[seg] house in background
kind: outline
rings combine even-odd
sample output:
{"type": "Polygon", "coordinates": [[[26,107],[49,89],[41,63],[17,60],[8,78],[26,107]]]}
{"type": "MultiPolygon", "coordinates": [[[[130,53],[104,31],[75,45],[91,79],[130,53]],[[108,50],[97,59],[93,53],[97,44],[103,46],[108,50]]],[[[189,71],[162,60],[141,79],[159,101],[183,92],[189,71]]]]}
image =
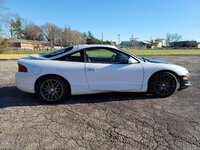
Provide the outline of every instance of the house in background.
{"type": "Polygon", "coordinates": [[[152,48],[161,48],[166,47],[166,40],[164,39],[155,39],[157,40],[153,40],[152,43],[152,48]]]}
{"type": "Polygon", "coordinates": [[[200,48],[200,42],[198,42],[198,44],[197,48],[200,48]]]}
{"type": "Polygon", "coordinates": [[[133,40],[135,41],[121,41],[120,46],[129,47],[144,48],[151,48],[151,43],[147,41],[145,41],[139,40],[141,41],[137,40],[133,40]]]}
{"type": "Polygon", "coordinates": [[[28,50],[32,50],[47,49],[51,49],[50,44],[49,42],[45,41],[34,41],[30,40],[16,39],[9,39],[7,40],[8,46],[9,48],[16,49],[28,50]]]}

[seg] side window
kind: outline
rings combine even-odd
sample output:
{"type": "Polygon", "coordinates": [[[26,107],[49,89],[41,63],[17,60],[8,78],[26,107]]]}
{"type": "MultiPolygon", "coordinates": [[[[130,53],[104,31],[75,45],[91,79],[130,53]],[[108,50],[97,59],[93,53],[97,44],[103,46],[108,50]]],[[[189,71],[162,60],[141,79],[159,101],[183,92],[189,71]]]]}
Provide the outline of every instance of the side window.
{"type": "Polygon", "coordinates": [[[89,48],[91,49],[86,49],[86,60],[87,62],[98,63],[110,63],[127,64],[128,62],[129,56],[122,53],[113,49],[105,48],[89,48]]]}
{"type": "Polygon", "coordinates": [[[43,54],[40,55],[43,57],[48,58],[56,56],[64,53],[69,51],[73,49],[73,46],[70,46],[62,49],[60,49],[53,51],[43,54]]]}
{"type": "Polygon", "coordinates": [[[84,52],[83,51],[79,51],[71,54],[69,54],[58,59],[59,60],[65,61],[80,62],[84,62],[84,57],[83,56],[84,52]]]}

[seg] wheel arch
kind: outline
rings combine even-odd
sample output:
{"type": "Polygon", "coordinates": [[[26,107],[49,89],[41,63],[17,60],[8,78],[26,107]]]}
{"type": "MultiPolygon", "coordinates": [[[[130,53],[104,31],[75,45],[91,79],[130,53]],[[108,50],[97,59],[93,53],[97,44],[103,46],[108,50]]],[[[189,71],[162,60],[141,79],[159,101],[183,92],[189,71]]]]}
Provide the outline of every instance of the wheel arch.
{"type": "Polygon", "coordinates": [[[37,79],[34,86],[34,88],[35,92],[39,81],[43,78],[50,76],[56,76],[62,78],[66,83],[69,87],[69,93],[71,96],[71,86],[68,80],[65,78],[59,75],[55,74],[47,74],[43,75],[38,78],[37,79]]]}
{"type": "Polygon", "coordinates": [[[149,90],[149,85],[151,80],[158,74],[164,72],[168,72],[173,74],[176,78],[179,83],[179,78],[178,74],[173,71],[169,70],[160,70],[158,71],[157,71],[150,76],[150,79],[149,77],[147,84],[148,82],[147,86],[148,84],[148,92],[149,90]]]}

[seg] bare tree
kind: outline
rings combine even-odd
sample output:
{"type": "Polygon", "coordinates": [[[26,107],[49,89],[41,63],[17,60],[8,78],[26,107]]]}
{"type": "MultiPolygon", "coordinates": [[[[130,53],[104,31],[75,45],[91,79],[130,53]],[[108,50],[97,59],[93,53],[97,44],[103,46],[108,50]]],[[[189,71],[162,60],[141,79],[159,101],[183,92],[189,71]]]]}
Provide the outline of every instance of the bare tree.
{"type": "Polygon", "coordinates": [[[72,44],[75,45],[85,43],[83,38],[80,32],[75,30],[72,30],[72,44]]]}
{"type": "Polygon", "coordinates": [[[55,25],[56,24],[46,23],[42,28],[45,36],[47,40],[51,43],[51,45],[52,49],[54,45],[58,44],[58,42],[61,38],[62,40],[62,29],[55,25]]]}
{"type": "Polygon", "coordinates": [[[68,46],[72,44],[71,41],[71,29],[66,27],[65,27],[62,33],[62,46],[68,46]]]}
{"type": "Polygon", "coordinates": [[[181,40],[182,39],[182,35],[181,35],[177,33],[167,33],[166,38],[166,45],[167,43],[168,47],[171,42],[176,42],[181,40]]]}
{"type": "Polygon", "coordinates": [[[32,23],[30,23],[26,25],[24,30],[25,34],[25,38],[28,40],[38,40],[39,41],[44,40],[44,35],[42,30],[41,27],[40,27],[37,25],[31,22],[32,23]]]}
{"type": "Polygon", "coordinates": [[[80,44],[85,43],[85,39],[83,38],[81,33],[79,31],[73,30],[70,28],[65,27],[62,33],[62,46],[66,46],[80,44]]]}

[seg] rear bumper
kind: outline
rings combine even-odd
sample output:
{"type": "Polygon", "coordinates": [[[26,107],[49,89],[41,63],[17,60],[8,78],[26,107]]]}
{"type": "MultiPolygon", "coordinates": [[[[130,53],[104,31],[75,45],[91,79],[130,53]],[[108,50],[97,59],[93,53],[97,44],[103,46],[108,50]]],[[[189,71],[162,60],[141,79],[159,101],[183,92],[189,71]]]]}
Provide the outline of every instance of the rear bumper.
{"type": "Polygon", "coordinates": [[[16,76],[16,87],[21,90],[29,93],[35,93],[34,85],[35,83],[35,77],[28,74],[29,73],[17,72],[15,78],[16,76]]]}
{"type": "Polygon", "coordinates": [[[181,77],[180,78],[180,86],[178,90],[179,91],[180,91],[187,88],[191,86],[190,79],[189,81],[189,76],[183,76],[181,77]]]}

